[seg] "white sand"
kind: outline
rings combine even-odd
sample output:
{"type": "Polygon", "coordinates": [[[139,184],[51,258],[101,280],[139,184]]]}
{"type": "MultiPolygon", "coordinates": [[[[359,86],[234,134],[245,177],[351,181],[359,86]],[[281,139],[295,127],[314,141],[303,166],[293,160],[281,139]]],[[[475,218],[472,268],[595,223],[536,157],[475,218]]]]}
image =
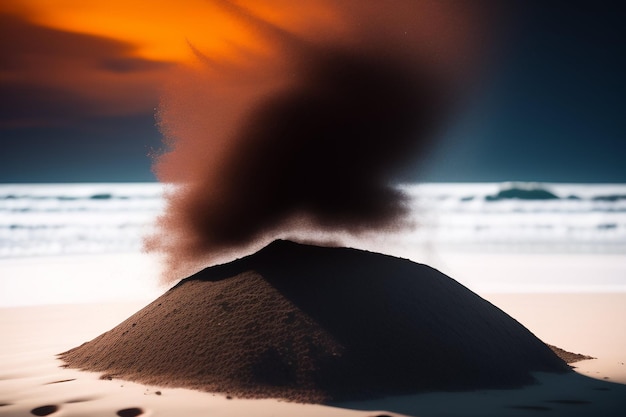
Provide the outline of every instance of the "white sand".
{"type": "Polygon", "coordinates": [[[160,272],[159,262],[153,257],[140,253],[123,253],[119,254],[73,255],[46,257],[0,259],[0,307],[32,305],[84,303],[92,303],[140,300],[146,302],[156,298],[163,290],[158,288],[158,279],[160,272]],[[90,271],[89,277],[85,277],[85,271],[90,271]]]}
{"type": "Polygon", "coordinates": [[[599,359],[580,362],[576,366],[581,375],[539,375],[543,384],[520,390],[484,391],[469,393],[437,393],[350,404],[340,404],[341,408],[280,402],[275,400],[229,400],[222,396],[187,390],[146,386],[119,380],[99,380],[97,374],[59,368],[60,363],[53,355],[94,337],[112,327],[141,307],[142,303],[126,303],[87,305],[66,305],[0,309],[0,330],[5,337],[0,349],[0,402],[13,404],[0,407],[0,416],[27,416],[32,408],[45,405],[58,405],[64,416],[112,416],[119,410],[135,407],[143,409],[146,415],[173,416],[202,416],[206,415],[229,416],[349,416],[406,415],[423,416],[436,415],[469,416],[529,415],[543,407],[552,409],[550,415],[590,415],[617,416],[626,404],[626,387],[609,381],[625,383],[626,348],[622,322],[623,316],[616,318],[614,314],[623,314],[626,303],[626,294],[534,294],[494,295],[486,297],[506,311],[512,312],[537,335],[568,349],[596,355],[599,359]],[[597,323],[606,323],[601,328],[597,323]]]}
{"type": "Polygon", "coordinates": [[[573,352],[592,356],[597,359],[574,363],[577,372],[590,377],[626,384],[626,293],[595,294],[591,293],[549,294],[545,293],[523,294],[483,294],[484,298],[503,309],[545,342],[552,344],[573,352]]]}
{"type": "MultiPolygon", "coordinates": [[[[275,400],[229,400],[222,396],[187,390],[146,386],[119,380],[99,380],[98,375],[61,368],[54,355],[90,339],[111,328],[149,302],[156,287],[152,283],[144,293],[139,284],[127,297],[142,300],[138,302],[0,308],[0,405],[0,416],[28,416],[33,408],[45,405],[58,405],[59,411],[53,415],[74,416],[113,416],[120,410],[139,406],[147,416],[290,416],[357,416],[400,415],[423,416],[526,416],[535,414],[555,416],[622,416],[626,403],[626,293],[557,293],[516,293],[498,294],[479,291],[481,295],[514,317],[544,341],[571,351],[592,355],[599,358],[574,364],[579,373],[565,376],[539,375],[542,384],[520,390],[484,391],[465,393],[433,393],[331,407],[280,402],[275,400]]],[[[28,293],[20,293],[16,287],[7,287],[6,272],[13,278],[24,277],[20,291],[35,290],[40,298],[58,302],[46,288],[63,283],[63,268],[57,267],[58,277],[44,276],[45,262],[29,262],[0,261],[0,296],[5,303],[18,297],[28,301],[28,293]]],[[[139,254],[124,258],[106,257],[107,262],[101,264],[104,278],[112,264],[120,273],[98,281],[106,298],[115,296],[117,289],[106,288],[107,283],[123,285],[129,271],[136,270],[139,254]]],[[[539,272],[542,256],[517,258],[509,256],[508,269],[522,270],[528,263],[539,272]]],[[[80,299],[80,293],[59,289],[65,299],[80,299]]],[[[570,263],[562,261],[562,274],[577,274],[570,263]]],[[[92,294],[94,282],[82,284],[92,294]]],[[[490,258],[484,255],[472,259],[484,262],[490,258]]],[[[473,270],[478,273],[481,267],[477,263],[473,270]]],[[[85,265],[75,267],[77,274],[85,265]]]]}
{"type": "MultiPolygon", "coordinates": [[[[406,258],[432,266],[479,294],[496,293],[576,293],[584,292],[605,293],[615,292],[626,293],[626,256],[619,254],[528,254],[443,252],[435,248],[413,247],[398,244],[394,241],[372,240],[371,242],[355,241],[357,247],[406,258]]],[[[158,285],[160,266],[157,258],[140,253],[0,259],[0,307],[27,305],[105,302],[139,300],[146,303],[157,297],[166,289],[158,285]],[[89,279],[85,279],[84,270],[92,271],[89,279]]]]}
{"type": "Polygon", "coordinates": [[[192,390],[153,387],[120,380],[100,380],[98,374],[60,368],[62,362],[56,359],[55,355],[94,337],[114,326],[143,306],[139,303],[118,303],[21,307],[0,309],[0,332],[4,335],[0,350],[0,404],[11,404],[0,407],[0,416],[28,416],[33,408],[48,405],[58,405],[64,416],[113,416],[119,410],[138,407],[146,412],[142,415],[177,416],[277,416],[369,416],[374,414],[316,405],[306,405],[268,400],[230,400],[221,395],[214,395],[192,390]]]}

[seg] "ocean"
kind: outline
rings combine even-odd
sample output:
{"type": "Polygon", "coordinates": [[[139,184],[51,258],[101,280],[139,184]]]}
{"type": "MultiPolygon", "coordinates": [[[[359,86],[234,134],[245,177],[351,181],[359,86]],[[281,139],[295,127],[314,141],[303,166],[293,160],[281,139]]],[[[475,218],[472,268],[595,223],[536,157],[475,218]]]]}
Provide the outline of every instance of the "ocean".
{"type": "Polygon", "coordinates": [[[484,183],[480,184],[427,184],[406,186],[406,190],[413,197],[412,212],[418,226],[403,238],[415,242],[429,242],[438,247],[466,252],[547,253],[603,253],[626,254],[626,184],[558,184],[536,183],[484,183]]]}
{"type": "Polygon", "coordinates": [[[31,257],[56,255],[134,252],[141,250],[141,240],[164,206],[162,185],[157,183],[114,183],[78,184],[14,184],[0,185],[0,258],[31,257]]]}
{"type": "MultiPolygon", "coordinates": [[[[405,245],[428,246],[463,252],[548,253],[599,253],[626,254],[626,184],[605,184],[482,183],[476,184],[407,184],[399,186],[409,197],[410,216],[415,226],[389,238],[405,245]]],[[[96,184],[0,184],[0,259],[62,255],[139,252],[142,246],[142,238],[153,226],[154,221],[164,208],[163,185],[156,183],[100,183],[96,184]]]]}
{"type": "MultiPolygon", "coordinates": [[[[346,245],[406,258],[433,266],[479,294],[540,292],[577,293],[626,292],[626,184],[608,185],[516,183],[432,184],[407,184],[399,186],[408,196],[409,219],[414,226],[392,233],[378,233],[355,237],[341,236],[346,245]]],[[[0,184],[0,307],[14,306],[152,299],[167,289],[159,280],[164,268],[158,255],[142,253],[142,237],[154,230],[154,222],[165,207],[164,186],[157,183],[101,183],[97,184],[0,184]]]]}

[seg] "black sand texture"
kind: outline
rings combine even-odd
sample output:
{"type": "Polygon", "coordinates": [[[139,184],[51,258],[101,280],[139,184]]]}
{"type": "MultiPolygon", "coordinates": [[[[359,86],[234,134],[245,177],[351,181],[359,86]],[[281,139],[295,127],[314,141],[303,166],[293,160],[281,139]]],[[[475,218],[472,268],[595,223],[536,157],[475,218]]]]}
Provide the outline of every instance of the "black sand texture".
{"type": "Polygon", "coordinates": [[[532,371],[565,372],[571,369],[548,347],[514,319],[452,279],[427,266],[389,256],[347,248],[328,248],[276,241],[253,255],[222,265],[208,268],[182,281],[162,296],[110,331],[60,356],[69,366],[104,373],[109,376],[164,386],[178,386],[253,398],[274,397],[303,402],[322,402],[363,399],[425,391],[515,387],[533,382],[532,371]]]}

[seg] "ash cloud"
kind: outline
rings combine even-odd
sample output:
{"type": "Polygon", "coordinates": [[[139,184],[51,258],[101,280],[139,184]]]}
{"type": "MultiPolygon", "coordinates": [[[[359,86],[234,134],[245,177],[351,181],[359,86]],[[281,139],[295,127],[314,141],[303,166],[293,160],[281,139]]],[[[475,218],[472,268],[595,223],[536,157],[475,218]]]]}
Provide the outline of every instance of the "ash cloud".
{"type": "MultiPolygon", "coordinates": [[[[233,63],[207,56],[191,42],[191,47],[203,66],[202,70],[187,70],[168,87],[159,111],[160,124],[168,150],[157,158],[154,168],[160,180],[173,185],[167,194],[167,209],[158,221],[159,231],[146,239],[146,250],[165,253],[169,265],[166,280],[180,278],[191,266],[213,261],[232,252],[295,230],[359,233],[407,226],[405,196],[393,186],[394,173],[408,163],[418,160],[426,151],[451,104],[452,81],[444,68],[419,50],[388,43],[383,30],[370,26],[365,37],[354,31],[335,41],[327,33],[322,40],[289,32],[256,16],[249,10],[230,2],[220,3],[247,28],[261,36],[274,48],[272,58],[248,57],[249,63],[233,63]]],[[[356,8],[337,11],[348,23],[357,21],[356,8]]],[[[421,46],[420,41],[414,39],[413,46],[421,46]]]]}

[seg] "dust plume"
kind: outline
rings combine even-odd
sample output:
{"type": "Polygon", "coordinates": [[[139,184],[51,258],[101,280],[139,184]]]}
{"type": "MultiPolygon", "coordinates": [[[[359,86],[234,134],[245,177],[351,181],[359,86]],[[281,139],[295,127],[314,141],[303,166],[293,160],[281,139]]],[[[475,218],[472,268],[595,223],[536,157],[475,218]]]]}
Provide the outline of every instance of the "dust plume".
{"type": "Polygon", "coordinates": [[[344,1],[337,5],[329,1],[304,2],[300,6],[277,0],[256,9],[238,2],[214,1],[238,29],[228,35],[223,49],[205,52],[192,38],[188,42],[197,64],[181,69],[164,94],[158,115],[167,150],[157,158],[154,167],[159,180],[171,185],[166,195],[167,209],[158,221],[159,231],[145,239],[146,250],[165,253],[169,266],[166,279],[174,280],[194,265],[205,264],[264,240],[302,230],[356,233],[407,226],[405,196],[392,185],[396,171],[424,155],[451,104],[476,49],[473,45],[479,31],[481,13],[462,2],[432,1],[403,1],[379,2],[344,1]]]}

